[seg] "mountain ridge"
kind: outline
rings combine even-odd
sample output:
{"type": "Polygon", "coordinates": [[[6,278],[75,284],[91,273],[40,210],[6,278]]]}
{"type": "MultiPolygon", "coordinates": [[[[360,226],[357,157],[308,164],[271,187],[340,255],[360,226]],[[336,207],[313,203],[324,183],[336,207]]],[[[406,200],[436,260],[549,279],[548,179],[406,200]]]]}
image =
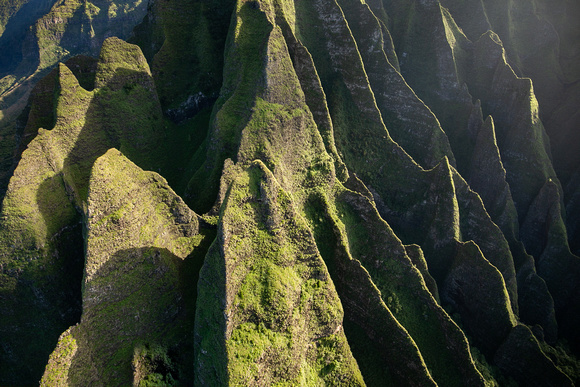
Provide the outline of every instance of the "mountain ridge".
{"type": "MultiPolygon", "coordinates": [[[[162,383],[171,385],[244,384],[444,385],[575,384],[580,374],[576,360],[580,258],[572,253],[577,214],[553,164],[548,130],[541,121],[557,120],[558,106],[550,95],[561,95],[561,85],[550,76],[542,79],[536,69],[555,63],[553,54],[526,64],[522,37],[531,32],[521,21],[507,36],[500,26],[501,13],[489,15],[491,1],[470,1],[486,18],[467,19],[460,3],[451,1],[239,0],[217,11],[217,1],[207,1],[138,4],[130,44],[118,38],[97,38],[114,32],[104,29],[90,42],[100,47],[99,58],[77,57],[60,64],[32,90],[26,121],[7,158],[15,165],[3,200],[0,224],[1,310],[9,317],[0,326],[3,345],[0,380],[13,384],[75,385],[90,382],[106,385],[162,383]],[[538,81],[541,97],[535,99],[534,86],[538,81]]],[[[530,10],[515,0],[507,15],[530,10]]],[[[104,8],[87,1],[83,9],[104,8]]],[[[573,40],[567,39],[565,52],[572,52],[573,40]]]]}

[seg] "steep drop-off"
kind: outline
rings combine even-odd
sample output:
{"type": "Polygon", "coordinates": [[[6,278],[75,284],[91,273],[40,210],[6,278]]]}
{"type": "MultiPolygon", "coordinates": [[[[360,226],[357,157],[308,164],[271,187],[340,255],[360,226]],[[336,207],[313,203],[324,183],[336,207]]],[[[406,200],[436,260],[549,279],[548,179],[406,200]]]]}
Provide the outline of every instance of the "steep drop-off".
{"type": "MultiPolygon", "coordinates": [[[[543,2],[510,1],[506,8],[493,1],[323,0],[152,1],[144,3],[83,2],[80,20],[68,0],[57,4],[33,25],[47,43],[25,52],[38,57],[43,70],[66,58],[34,86],[20,119],[6,122],[19,134],[4,145],[9,177],[0,216],[0,384],[85,385],[407,385],[411,386],[573,385],[579,382],[580,258],[574,254],[580,216],[577,183],[562,166],[576,163],[551,157],[559,145],[550,142],[554,122],[569,121],[574,92],[565,93],[562,81],[578,75],[570,58],[578,47],[571,19],[545,7],[543,2]],[[539,24],[547,33],[537,53],[525,44],[539,24]],[[59,17],[59,28],[47,21],[68,4],[72,17],[59,17]],[[70,58],[70,46],[87,55],[70,58]],[[125,30],[113,32],[116,17],[125,30]],[[131,44],[110,35],[130,36],[131,44]],[[561,52],[550,49],[559,40],[561,52]]],[[[14,7],[0,12],[6,30],[18,13],[14,7]]]]}

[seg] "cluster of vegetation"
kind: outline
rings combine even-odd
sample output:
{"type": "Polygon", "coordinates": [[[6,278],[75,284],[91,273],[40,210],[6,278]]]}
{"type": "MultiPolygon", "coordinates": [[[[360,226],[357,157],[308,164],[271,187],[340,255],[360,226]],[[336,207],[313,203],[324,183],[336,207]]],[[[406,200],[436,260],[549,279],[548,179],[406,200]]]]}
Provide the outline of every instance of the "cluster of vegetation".
{"type": "MultiPolygon", "coordinates": [[[[535,33],[526,22],[544,27],[556,17],[541,0],[532,1],[538,18],[530,16],[530,5],[514,0],[509,8],[492,7],[489,1],[340,0],[334,1],[251,0],[95,1],[65,0],[53,5],[32,27],[37,44],[36,77],[12,94],[3,94],[3,103],[13,104],[27,88],[32,90],[19,119],[0,127],[3,142],[0,176],[9,176],[0,212],[0,383],[56,385],[434,385],[573,385],[580,380],[578,323],[580,258],[573,254],[574,212],[575,179],[552,164],[549,135],[559,108],[566,113],[567,99],[557,106],[551,85],[576,76],[568,61],[549,49],[550,29],[540,45],[543,61],[524,42],[535,33]]],[[[0,9],[0,34],[24,6],[15,1],[0,9]]],[[[574,24],[565,17],[562,44],[574,44],[566,27],[574,24]]],[[[19,78],[13,74],[1,81],[7,91],[19,78]]]]}

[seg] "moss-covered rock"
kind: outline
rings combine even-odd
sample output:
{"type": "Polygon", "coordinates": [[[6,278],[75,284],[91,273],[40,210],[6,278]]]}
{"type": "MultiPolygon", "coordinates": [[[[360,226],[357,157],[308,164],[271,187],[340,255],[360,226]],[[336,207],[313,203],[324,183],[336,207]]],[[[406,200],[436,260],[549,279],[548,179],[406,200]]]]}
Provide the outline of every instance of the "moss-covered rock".
{"type": "Polygon", "coordinates": [[[572,380],[561,371],[543,352],[537,340],[530,329],[522,325],[517,325],[511,331],[506,341],[499,349],[494,358],[494,361],[502,371],[514,378],[519,383],[525,385],[530,383],[534,384],[538,383],[548,385],[569,386],[573,385],[572,380]]]}
{"type": "MultiPolygon", "coordinates": [[[[128,38],[134,26],[140,22],[146,11],[146,1],[86,1],[68,0],[64,2],[57,2],[50,0],[12,1],[2,5],[1,15],[10,16],[5,33],[0,35],[0,49],[3,53],[0,63],[0,136],[7,138],[13,137],[11,141],[3,142],[0,152],[0,175],[10,173],[15,165],[8,160],[16,161],[29,139],[26,139],[24,145],[20,143],[19,133],[24,125],[18,122],[20,114],[28,115],[25,110],[28,97],[35,84],[52,70],[58,63],[79,54],[97,56],[105,39],[112,36],[117,36],[123,39],[128,38]]],[[[80,80],[84,87],[84,80],[80,80]]]]}
{"type": "MultiPolygon", "coordinates": [[[[20,70],[0,80],[2,114],[0,118],[0,178],[12,175],[0,211],[0,384],[35,384],[44,370],[43,385],[433,385],[498,385],[518,383],[568,384],[580,374],[573,352],[578,351],[578,259],[570,250],[577,249],[575,161],[552,165],[546,120],[563,128],[556,149],[572,149],[574,116],[576,89],[574,14],[569,2],[472,0],[359,0],[305,1],[279,0],[114,2],[65,0],[36,22],[24,44],[20,70]],[[33,89],[28,104],[26,93],[54,62],[80,52],[95,54],[99,57],[77,56],[60,65],[33,89]],[[127,35],[136,23],[130,45],[107,34],[127,35]],[[536,36],[538,51],[526,41],[536,36]]],[[[12,29],[2,17],[17,9],[0,8],[0,28],[12,29]]]]}
{"type": "MultiPolygon", "coordinates": [[[[54,117],[52,130],[37,128],[41,123],[32,116],[29,127],[31,132],[38,129],[38,135],[31,141],[24,152],[11,180],[2,207],[2,226],[0,231],[2,264],[6,269],[3,288],[7,298],[2,310],[11,310],[12,318],[6,321],[3,332],[10,347],[23,339],[11,330],[24,318],[41,333],[41,326],[50,327],[42,339],[26,341],[36,349],[20,345],[13,350],[10,360],[16,362],[31,352],[38,353],[39,358],[29,363],[38,375],[39,368],[54,345],[56,328],[62,330],[78,321],[81,269],[84,261],[82,232],[80,223],[87,205],[88,185],[93,162],[113,146],[118,146],[143,165],[151,167],[156,163],[150,158],[159,139],[156,125],[160,111],[147,63],[139,60],[140,50],[117,39],[111,39],[105,44],[104,51],[117,49],[118,61],[126,64],[135,61],[134,67],[142,66],[141,71],[131,70],[127,73],[109,72],[111,83],[117,86],[123,83],[129,87],[114,91],[104,85],[92,91],[85,90],[68,67],[61,63],[57,71],[41,86],[52,83],[56,85],[52,93],[39,91],[30,111],[40,113],[48,110],[51,102],[54,117]],[[23,284],[30,294],[19,296],[19,304],[14,304],[18,290],[23,284]],[[123,56],[126,48],[132,54],[123,56]]],[[[19,373],[25,378],[33,377],[26,372],[19,373]]],[[[108,60],[107,65],[114,68],[114,62],[108,60]]],[[[105,73],[101,68],[96,74],[105,73]]]]}
{"type": "Polygon", "coordinates": [[[180,355],[176,358],[165,353],[165,374],[160,376],[165,383],[182,378],[181,383],[191,382],[192,376],[187,361],[193,342],[183,337],[191,323],[192,310],[187,309],[188,304],[183,298],[185,285],[180,280],[180,272],[185,270],[187,260],[192,260],[193,252],[202,243],[204,236],[199,229],[200,220],[169,187],[163,178],[152,172],[144,172],[115,149],[111,149],[98,159],[93,166],[90,180],[86,227],[86,259],[83,282],[83,309],[81,321],[62,335],[45,371],[42,383],[52,385],[57,380],[64,380],[71,384],[95,383],[101,385],[126,385],[132,382],[138,385],[154,377],[157,368],[144,365],[148,351],[153,352],[152,348],[164,348],[180,355]]]}
{"type": "MultiPolygon", "coordinates": [[[[481,384],[482,379],[473,363],[464,336],[427,290],[427,280],[433,280],[427,271],[427,279],[414,264],[407,254],[407,250],[371,204],[367,198],[349,191],[343,191],[337,197],[337,216],[344,225],[350,252],[368,272],[379,291],[382,299],[397,320],[407,331],[417,346],[434,380],[439,384],[457,385],[464,384],[481,384]],[[440,346],[444,341],[448,347],[443,351],[440,346]]],[[[408,381],[413,378],[403,372],[408,381]]],[[[427,264],[423,261],[422,266],[425,271],[427,264]]]]}
{"type": "Polygon", "coordinates": [[[281,383],[312,385],[325,381],[347,385],[363,385],[362,377],[348,346],[342,326],[343,312],[338,296],[306,224],[295,211],[293,201],[262,162],[255,161],[248,169],[239,172],[232,182],[222,208],[219,233],[212,259],[202,268],[197,327],[198,382],[204,384],[232,384],[257,385],[281,383]],[[210,315],[226,321],[220,325],[226,330],[210,328],[210,315]],[[215,363],[218,358],[225,358],[225,363],[215,363]],[[218,294],[217,302],[207,302],[218,294]],[[225,354],[215,354],[225,346],[225,354]],[[213,340],[225,343],[216,347],[213,340]],[[224,289],[216,294],[213,289],[224,289]]]}

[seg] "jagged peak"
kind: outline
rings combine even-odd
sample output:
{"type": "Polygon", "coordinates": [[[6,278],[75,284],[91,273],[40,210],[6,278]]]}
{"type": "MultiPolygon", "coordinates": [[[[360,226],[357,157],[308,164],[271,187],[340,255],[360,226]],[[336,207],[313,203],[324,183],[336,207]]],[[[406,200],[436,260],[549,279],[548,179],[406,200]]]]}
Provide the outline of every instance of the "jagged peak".
{"type": "Polygon", "coordinates": [[[489,30],[487,31],[481,35],[480,39],[484,37],[489,39],[495,43],[503,48],[503,44],[498,34],[491,30],[489,30]]]}
{"type": "Polygon", "coordinates": [[[199,218],[169,186],[166,180],[157,173],[144,171],[132,162],[117,149],[111,148],[96,160],[93,165],[89,185],[87,216],[88,247],[91,251],[87,256],[87,264],[85,268],[85,282],[91,281],[104,263],[102,259],[110,254],[112,247],[136,248],[147,247],[154,242],[156,247],[165,248],[177,257],[184,259],[191,253],[192,248],[191,244],[174,242],[181,237],[191,237],[199,233],[199,218]],[[148,211],[148,215],[131,214],[133,209],[137,204],[144,206],[147,202],[146,208],[155,208],[154,212],[148,211]],[[110,246],[104,246],[102,237],[114,236],[115,232],[126,237],[115,239],[110,246]],[[141,227],[138,239],[134,240],[136,234],[127,230],[129,224],[136,227],[141,227]],[[148,218],[144,224],[139,224],[143,217],[148,218]],[[134,223],[130,218],[138,216],[134,223]],[[95,235],[95,240],[90,238],[95,235]]]}
{"type": "MultiPolygon", "coordinates": [[[[467,385],[502,384],[511,376],[528,385],[520,370],[548,370],[548,378],[536,372],[537,380],[567,382],[546,361],[543,350],[568,374],[580,370],[559,347],[558,334],[579,347],[580,260],[567,249],[564,207],[574,211],[574,201],[564,197],[550,160],[549,144],[539,115],[567,98],[562,117],[568,117],[574,99],[557,88],[559,67],[553,55],[573,34],[554,40],[554,28],[545,28],[565,6],[486,0],[174,0],[168,1],[116,0],[112,2],[63,0],[33,27],[24,51],[29,62],[40,56],[40,73],[25,80],[30,86],[48,64],[77,53],[100,54],[98,59],[77,58],[57,67],[34,93],[22,148],[28,145],[15,169],[0,213],[0,384],[30,384],[28,375],[40,375],[58,334],[62,334],[46,368],[44,383],[107,384],[252,384],[467,385]],[[128,44],[113,36],[138,22],[146,6],[149,12],[128,44]],[[535,256],[528,255],[518,236],[522,222],[523,239],[535,256]],[[516,326],[518,320],[535,325],[531,331],[516,326]],[[538,36],[538,52],[525,39],[538,36]],[[537,70],[547,70],[546,77],[537,77],[537,70]]],[[[0,139],[19,141],[20,127],[7,128],[0,112],[0,139]]],[[[5,166],[10,144],[0,146],[0,167],[5,166]]],[[[0,80],[0,90],[9,90],[17,76],[0,80]]],[[[574,50],[562,48],[561,62],[574,50]]]]}
{"type": "Polygon", "coordinates": [[[55,112],[56,120],[55,127],[58,126],[62,127],[71,125],[77,117],[82,117],[86,111],[88,103],[94,94],[85,90],[80,84],[78,80],[71,70],[63,63],[59,63],[58,68],[58,97],[56,101],[55,112]]]}
{"type": "Polygon", "coordinates": [[[525,219],[522,223],[522,238],[528,252],[535,257],[540,257],[547,245],[549,236],[548,231],[554,223],[558,223],[561,212],[560,201],[561,203],[560,192],[560,187],[553,178],[548,178],[538,193],[530,207],[525,219]]]}
{"type": "MultiPolygon", "coordinates": [[[[493,152],[493,156],[499,159],[501,165],[501,156],[499,150],[497,146],[497,140],[496,138],[494,121],[492,116],[488,115],[485,120],[481,126],[479,131],[477,134],[477,141],[483,145],[483,142],[487,142],[490,146],[490,150],[493,152]]],[[[504,176],[505,174],[505,168],[504,170],[504,176]]],[[[503,169],[503,163],[502,166],[503,169]]]]}
{"type": "Polygon", "coordinates": [[[558,367],[553,362],[543,351],[541,345],[530,329],[526,326],[522,324],[517,324],[510,332],[504,343],[500,347],[494,356],[494,362],[505,372],[511,375],[516,381],[522,385],[527,385],[531,383],[542,383],[564,386],[573,386],[574,384],[570,378],[558,367]],[[527,367],[526,364],[535,364],[532,368],[527,367]],[[516,355],[516,362],[514,358],[515,353],[520,353],[523,355],[516,355]]]}
{"type": "Polygon", "coordinates": [[[484,33],[474,42],[476,55],[479,51],[480,52],[487,57],[486,60],[476,60],[480,65],[491,69],[496,67],[501,62],[507,63],[505,50],[502,42],[497,34],[491,30],[489,30],[484,33]]]}
{"type": "Polygon", "coordinates": [[[75,76],[65,63],[60,62],[57,67],[58,69],[58,78],[59,86],[61,93],[74,93],[77,87],[80,87],[80,84],[75,76]]]}
{"type": "Polygon", "coordinates": [[[95,78],[95,88],[107,87],[116,90],[124,86],[129,80],[133,82],[137,83],[150,90],[154,89],[153,80],[149,66],[139,46],[128,43],[116,37],[112,37],[105,40],[102,46],[97,67],[95,78]]]}
{"type": "Polygon", "coordinates": [[[477,243],[473,241],[457,242],[455,258],[442,288],[442,299],[453,304],[461,312],[464,323],[468,325],[476,343],[489,355],[493,354],[506,338],[510,331],[517,323],[503,277],[500,271],[486,259],[477,243]],[[478,319],[488,319],[489,324],[479,324],[478,319]],[[485,289],[480,288],[480,283],[485,289]],[[472,301],[479,305],[473,305],[472,301]]]}
{"type": "Polygon", "coordinates": [[[445,245],[454,240],[461,240],[460,214],[455,189],[453,167],[449,164],[449,159],[445,156],[436,167],[428,171],[430,183],[430,190],[429,199],[435,206],[437,215],[433,220],[433,224],[430,226],[429,235],[430,242],[436,247],[445,245]]]}

